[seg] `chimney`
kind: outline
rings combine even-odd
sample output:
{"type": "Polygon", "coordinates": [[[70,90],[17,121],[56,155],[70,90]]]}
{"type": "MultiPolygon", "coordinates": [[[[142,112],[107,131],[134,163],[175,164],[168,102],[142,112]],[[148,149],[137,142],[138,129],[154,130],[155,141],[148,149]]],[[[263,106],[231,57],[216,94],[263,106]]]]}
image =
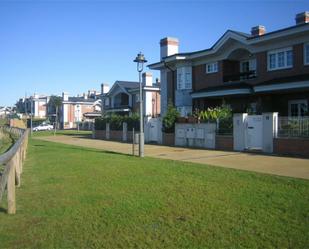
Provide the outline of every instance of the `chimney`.
{"type": "Polygon", "coordinates": [[[142,75],[142,81],[144,86],[152,86],[153,82],[152,81],[152,73],[150,72],[144,72],[142,75]]]}
{"type": "Polygon", "coordinates": [[[254,36],[260,36],[265,34],[266,32],[266,30],[264,26],[260,25],[257,26],[253,27],[252,27],[251,31],[251,35],[254,36]]]}
{"type": "Polygon", "coordinates": [[[86,93],[83,93],[83,97],[86,101],[88,98],[88,97],[86,93]]]}
{"type": "Polygon", "coordinates": [[[64,92],[62,94],[62,100],[64,101],[68,101],[68,95],[69,97],[68,93],[64,92]]]}
{"type": "Polygon", "coordinates": [[[105,94],[109,92],[110,88],[108,83],[102,83],[101,86],[101,94],[105,94]]]}
{"type": "Polygon", "coordinates": [[[300,13],[296,15],[295,19],[296,23],[296,25],[304,24],[309,22],[309,11],[305,11],[305,12],[300,13]]]}
{"type": "Polygon", "coordinates": [[[161,59],[168,56],[173,55],[178,53],[179,47],[179,41],[177,38],[167,37],[160,40],[160,55],[161,59]]]}

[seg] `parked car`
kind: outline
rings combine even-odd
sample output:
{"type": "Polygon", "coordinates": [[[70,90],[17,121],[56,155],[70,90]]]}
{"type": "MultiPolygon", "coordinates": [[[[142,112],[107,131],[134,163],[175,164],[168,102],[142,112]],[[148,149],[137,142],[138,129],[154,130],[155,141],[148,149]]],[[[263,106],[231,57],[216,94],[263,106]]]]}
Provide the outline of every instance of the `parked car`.
{"type": "Polygon", "coordinates": [[[39,131],[52,130],[53,128],[53,126],[49,124],[42,124],[33,128],[33,131],[39,131]]]}

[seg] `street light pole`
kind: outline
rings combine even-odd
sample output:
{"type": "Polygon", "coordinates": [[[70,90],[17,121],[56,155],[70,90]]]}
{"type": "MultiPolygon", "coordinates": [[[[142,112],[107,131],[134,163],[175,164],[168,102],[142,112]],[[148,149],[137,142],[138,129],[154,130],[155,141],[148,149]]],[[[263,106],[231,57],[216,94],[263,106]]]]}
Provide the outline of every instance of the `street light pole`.
{"type": "Polygon", "coordinates": [[[31,111],[30,109],[30,133],[32,137],[33,129],[33,124],[32,119],[33,113],[32,108],[33,110],[33,101],[32,103],[33,100],[31,95],[30,107],[31,111]]]}
{"type": "Polygon", "coordinates": [[[134,61],[135,62],[137,63],[137,70],[139,74],[139,84],[140,88],[139,91],[140,109],[140,126],[139,145],[139,157],[144,157],[144,132],[143,113],[143,96],[141,74],[143,70],[143,66],[147,61],[142,53],[140,52],[134,61]]]}

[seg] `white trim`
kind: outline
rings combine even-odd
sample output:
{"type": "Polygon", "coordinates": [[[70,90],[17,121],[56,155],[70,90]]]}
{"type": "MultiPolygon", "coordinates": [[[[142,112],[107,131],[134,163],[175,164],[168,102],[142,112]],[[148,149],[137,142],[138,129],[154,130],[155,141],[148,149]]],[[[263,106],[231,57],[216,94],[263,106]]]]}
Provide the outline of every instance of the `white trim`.
{"type": "Polygon", "coordinates": [[[309,41],[308,43],[304,43],[303,50],[304,64],[305,65],[309,65],[309,57],[307,62],[306,60],[306,52],[308,48],[309,51],[309,41]],[[306,46],[308,46],[308,47],[306,50],[306,46]]]}
{"type": "Polygon", "coordinates": [[[221,90],[207,92],[193,93],[191,95],[192,98],[212,97],[221,96],[230,95],[247,94],[251,94],[251,89],[241,88],[239,89],[221,90]]]}
{"type": "Polygon", "coordinates": [[[302,81],[300,82],[294,82],[286,83],[276,84],[260,86],[255,86],[254,88],[254,92],[266,92],[270,91],[285,90],[297,88],[302,88],[309,87],[309,81],[302,81]]]}
{"type": "Polygon", "coordinates": [[[272,71],[284,69],[292,68],[294,63],[294,54],[293,47],[286,47],[284,48],[267,51],[267,69],[268,71],[272,71]],[[279,67],[278,64],[278,54],[280,53],[284,53],[284,66],[279,67]],[[270,68],[270,63],[269,56],[272,54],[276,55],[275,56],[275,66],[274,68],[270,68]],[[287,53],[288,51],[292,51],[292,65],[287,65],[287,53]]]}
{"type": "Polygon", "coordinates": [[[219,71],[218,65],[218,61],[214,61],[216,62],[212,62],[206,63],[206,72],[207,74],[216,73],[219,71]],[[208,66],[211,66],[212,70],[210,70],[209,71],[208,66]]]}

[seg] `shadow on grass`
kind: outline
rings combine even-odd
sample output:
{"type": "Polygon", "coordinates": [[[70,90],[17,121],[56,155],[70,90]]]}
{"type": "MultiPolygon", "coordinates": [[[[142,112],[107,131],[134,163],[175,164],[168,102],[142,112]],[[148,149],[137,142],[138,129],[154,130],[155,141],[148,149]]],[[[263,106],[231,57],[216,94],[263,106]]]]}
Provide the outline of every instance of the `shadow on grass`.
{"type": "Polygon", "coordinates": [[[103,150],[97,149],[92,149],[80,146],[74,146],[76,147],[71,147],[68,149],[73,150],[71,149],[76,150],[88,152],[103,153],[105,154],[120,155],[130,156],[135,157],[131,154],[129,154],[117,152],[105,150],[101,149],[103,150]]]}
{"type": "Polygon", "coordinates": [[[0,207],[0,213],[7,213],[7,209],[0,207]]]}

